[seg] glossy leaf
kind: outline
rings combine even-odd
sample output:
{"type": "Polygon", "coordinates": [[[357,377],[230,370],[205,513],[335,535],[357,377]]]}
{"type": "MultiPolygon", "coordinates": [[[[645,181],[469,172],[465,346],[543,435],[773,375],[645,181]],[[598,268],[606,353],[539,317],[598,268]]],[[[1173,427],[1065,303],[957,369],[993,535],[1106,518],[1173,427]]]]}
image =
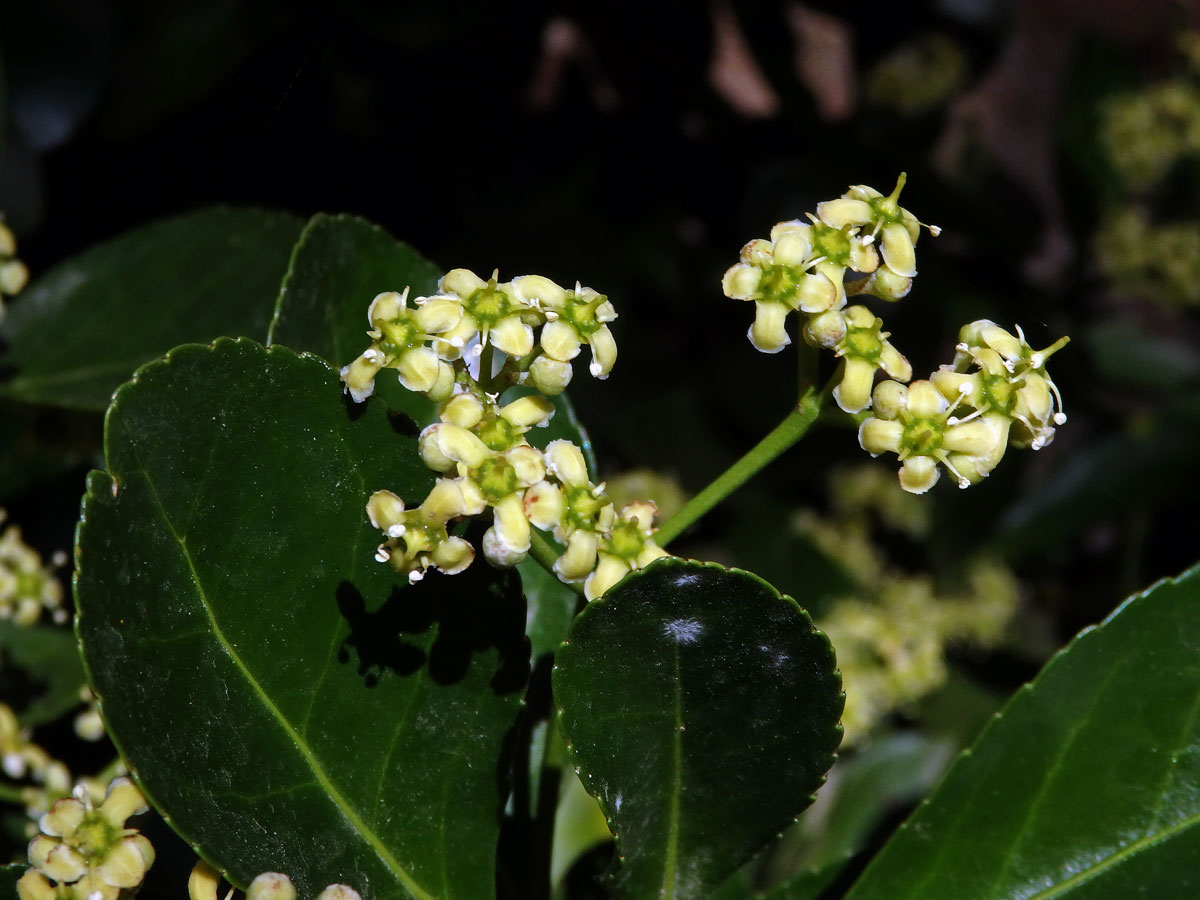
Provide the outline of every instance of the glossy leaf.
{"type": "Polygon", "coordinates": [[[70,408],[104,410],[114,389],[130,377],[136,368],[180,344],[226,336],[265,336],[279,284],[302,223],[290,214],[264,210],[215,207],[148,225],[94,247],[46,272],[32,283],[12,305],[2,333],[9,348],[0,365],[11,378],[0,387],[0,393],[20,400],[70,408]]]}
{"type": "Polygon", "coordinates": [[[28,865],[18,863],[16,864],[0,865],[0,896],[9,897],[16,897],[16,883],[28,868],[28,865]]]}
{"type": "Polygon", "coordinates": [[[619,843],[620,863],[614,881],[622,897],[707,898],[720,883],[807,807],[835,756],[843,700],[832,649],[799,605],[750,573],[677,559],[665,559],[627,578],[581,612],[558,656],[553,682],[560,726],[585,788],[599,800],[619,843]]]}
{"type": "Polygon", "coordinates": [[[854,900],[952,897],[961,900],[1012,898],[1119,900],[1135,897],[1193,897],[1200,882],[1200,568],[1175,580],[1162,582],[1128,601],[1100,626],[1086,630],[1049,662],[1033,683],[1019,692],[953,767],[933,794],[877,856],[848,896],[854,900]]]}
{"type": "Polygon", "coordinates": [[[786,853],[797,856],[802,865],[794,868],[818,872],[840,867],[847,859],[866,848],[868,838],[889,815],[894,815],[906,805],[912,805],[927,795],[953,758],[954,745],[946,739],[936,740],[914,732],[901,732],[881,737],[867,744],[851,756],[840,759],[831,771],[812,811],[783,836],[777,857],[786,853]]]}
{"type": "Polygon", "coordinates": [[[85,680],[75,636],[66,626],[56,627],[46,624],[19,626],[7,621],[0,621],[0,693],[14,708],[24,726],[37,726],[55,719],[81,704],[80,692],[85,680]]]}
{"type": "Polygon", "coordinates": [[[381,292],[410,290],[411,299],[436,292],[441,270],[408,245],[398,241],[378,226],[354,216],[317,214],[310,219],[295,246],[271,324],[268,342],[316,353],[340,368],[355,359],[369,345],[367,311],[374,297],[381,292]]]}
{"type": "Polygon", "coordinates": [[[432,575],[413,587],[372,558],[380,535],[365,519],[364,504],[373,489],[388,488],[417,504],[433,482],[410,436],[394,432],[383,404],[348,405],[336,372],[320,359],[243,340],[178,348],[119,391],[106,423],[107,473],[92,473],[78,537],[77,602],[85,662],[111,733],[152,801],[182,834],[242,886],[261,870],[286,871],[309,898],[330,882],[352,883],[366,899],[491,897],[495,848],[504,797],[502,744],[517,715],[528,665],[518,581],[478,563],[456,577],[432,575]]]}

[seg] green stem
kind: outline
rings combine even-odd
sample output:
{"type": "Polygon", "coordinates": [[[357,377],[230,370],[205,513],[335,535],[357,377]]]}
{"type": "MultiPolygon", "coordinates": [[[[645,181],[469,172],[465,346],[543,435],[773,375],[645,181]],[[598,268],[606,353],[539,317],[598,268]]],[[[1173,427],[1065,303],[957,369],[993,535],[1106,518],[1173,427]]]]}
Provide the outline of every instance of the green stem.
{"type": "Polygon", "coordinates": [[[817,349],[809,345],[803,338],[803,317],[798,317],[797,348],[797,364],[798,386],[797,396],[803,398],[807,392],[816,385],[818,375],[819,355],[817,349]]]}
{"type": "Polygon", "coordinates": [[[791,413],[753,448],[661,525],[656,534],[656,543],[665,548],[667,544],[768,464],[801,439],[812,426],[827,403],[838,380],[836,374],[820,391],[811,386],[805,391],[791,413]]]}
{"type": "Polygon", "coordinates": [[[477,382],[482,390],[486,393],[493,392],[492,378],[492,374],[494,350],[492,344],[489,342],[483,344],[479,361],[479,376],[477,382]]]}
{"type": "Polygon", "coordinates": [[[9,803],[24,806],[25,802],[23,795],[23,788],[19,786],[4,783],[0,783],[0,803],[9,803]]]}
{"type": "MultiPolygon", "coordinates": [[[[529,555],[538,563],[550,573],[558,577],[553,568],[554,564],[562,554],[561,550],[555,548],[553,544],[535,530],[531,530],[531,543],[529,555]]],[[[562,582],[570,589],[582,596],[583,590],[582,585],[578,583],[562,582]]]]}
{"type": "Polygon", "coordinates": [[[111,782],[114,777],[115,778],[122,767],[122,760],[120,756],[117,756],[95,775],[96,780],[103,783],[111,782]]]}

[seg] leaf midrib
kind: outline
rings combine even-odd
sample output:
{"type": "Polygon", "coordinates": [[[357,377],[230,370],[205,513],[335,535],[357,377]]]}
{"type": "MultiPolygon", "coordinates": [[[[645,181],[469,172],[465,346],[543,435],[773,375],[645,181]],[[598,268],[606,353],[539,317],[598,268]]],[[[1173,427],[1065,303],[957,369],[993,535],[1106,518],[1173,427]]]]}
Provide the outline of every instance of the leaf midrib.
{"type": "Polygon", "coordinates": [[[672,769],[669,793],[668,829],[662,889],[660,893],[664,900],[673,900],[675,895],[679,837],[679,823],[682,783],[682,737],[683,721],[680,650],[677,643],[673,652],[675,713],[671,744],[672,756],[672,769]]]}
{"type": "Polygon", "coordinates": [[[176,531],[149,472],[139,461],[137,470],[143,476],[160,517],[180,549],[202,605],[211,624],[211,632],[267,709],[291,739],[321,787],[363,839],[404,886],[419,900],[437,900],[436,896],[425,891],[397,859],[330,780],[306,741],[290,723],[250,671],[232,644],[228,641],[219,625],[187,545],[186,538],[176,531]]]}

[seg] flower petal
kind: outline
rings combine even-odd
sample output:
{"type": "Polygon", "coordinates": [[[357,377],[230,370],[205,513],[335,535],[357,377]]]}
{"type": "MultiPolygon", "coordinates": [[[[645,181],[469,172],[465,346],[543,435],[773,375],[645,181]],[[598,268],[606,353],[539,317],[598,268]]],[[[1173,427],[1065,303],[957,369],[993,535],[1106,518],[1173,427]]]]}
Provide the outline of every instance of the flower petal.
{"type": "Polygon", "coordinates": [[[913,241],[904,225],[898,222],[885,225],[881,231],[880,248],[886,267],[897,275],[911,278],[917,274],[913,241]]]}

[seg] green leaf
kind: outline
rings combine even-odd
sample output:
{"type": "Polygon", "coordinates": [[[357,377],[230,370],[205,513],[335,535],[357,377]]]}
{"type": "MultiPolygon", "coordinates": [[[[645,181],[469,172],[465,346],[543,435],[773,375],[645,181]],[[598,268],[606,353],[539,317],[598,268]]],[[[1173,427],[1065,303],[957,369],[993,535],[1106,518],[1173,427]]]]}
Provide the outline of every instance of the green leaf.
{"type": "Polygon", "coordinates": [[[0,393],[20,400],[70,408],[104,410],[113,391],[140,366],[184,342],[210,340],[220,336],[265,336],[274,298],[302,223],[290,214],[272,211],[215,207],[137,228],[59,265],[35,280],[12,306],[2,332],[9,349],[0,363],[12,376],[0,393]]]}
{"type": "Polygon", "coordinates": [[[928,794],[952,759],[955,746],[945,739],[937,740],[912,732],[900,732],[879,738],[839,760],[829,774],[828,783],[821,789],[816,807],[793,828],[785,832],[772,859],[772,871],[786,876],[839,869],[853,855],[865,849],[869,837],[889,815],[895,815],[897,808],[914,804],[928,794]]]}
{"type": "Polygon", "coordinates": [[[756,900],[820,900],[824,893],[835,881],[848,864],[849,858],[831,862],[821,869],[813,871],[802,872],[780,885],[759,896],[756,900]]]}
{"type": "Polygon", "coordinates": [[[1199,567],[1130,599],[1099,627],[1087,629],[1048,663],[1033,683],[1020,691],[952,768],[933,795],[883,848],[848,896],[854,900],[950,897],[960,900],[1003,898],[1097,900],[1135,897],[1192,897],[1200,880],[1200,571],[1199,567]]]}
{"type": "Polygon", "coordinates": [[[34,727],[52,721],[81,704],[80,691],[86,682],[80,660],[76,638],[68,628],[45,625],[19,626],[7,621],[0,621],[0,698],[23,698],[21,703],[10,702],[20,717],[22,725],[34,727]]]}
{"type": "Polygon", "coordinates": [[[619,845],[621,866],[614,879],[623,897],[705,898],[738,867],[808,806],[834,756],[841,732],[837,724],[844,703],[831,647],[798,604],[750,573],[677,559],[666,559],[632,575],[583,610],[559,653],[553,683],[561,729],[586,789],[599,800],[619,845]]]}
{"type": "Polygon", "coordinates": [[[27,864],[17,864],[0,865],[0,896],[7,897],[16,897],[16,883],[29,867],[27,864]]]}
{"type": "Polygon", "coordinates": [[[295,247],[277,303],[267,342],[316,353],[340,368],[354,360],[371,342],[365,335],[370,326],[366,313],[374,297],[381,292],[411,289],[410,298],[434,294],[442,271],[407,244],[398,241],[378,226],[354,216],[317,214],[309,220],[295,247]]]}
{"type": "Polygon", "coordinates": [[[434,480],[418,458],[414,436],[394,433],[384,404],[348,405],[336,372],[320,359],[243,340],[178,348],[119,391],[105,423],[108,473],[92,473],[78,536],[77,602],[85,662],[112,736],[150,798],[178,832],[242,886],[262,870],[284,871],[294,879],[301,896],[313,896],[331,881],[353,884],[367,900],[390,898],[476,898],[492,896],[495,847],[503,801],[504,739],[516,718],[529,665],[518,580],[478,564],[456,577],[432,575],[413,587],[372,558],[380,535],[365,519],[364,504],[373,490],[387,487],[415,505],[434,480]]]}

